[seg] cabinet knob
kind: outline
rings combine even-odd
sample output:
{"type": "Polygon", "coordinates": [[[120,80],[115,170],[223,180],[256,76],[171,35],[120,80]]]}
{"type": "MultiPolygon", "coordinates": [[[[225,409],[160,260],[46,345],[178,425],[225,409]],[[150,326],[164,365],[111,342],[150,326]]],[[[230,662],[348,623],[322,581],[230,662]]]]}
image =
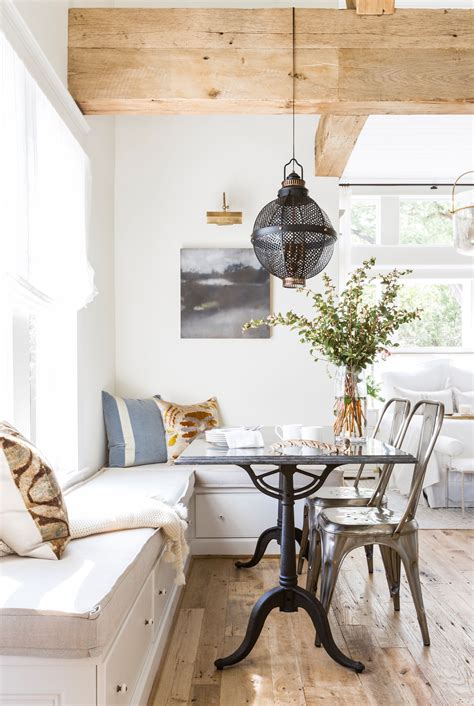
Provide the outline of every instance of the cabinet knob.
{"type": "Polygon", "coordinates": [[[224,515],[220,515],[218,516],[220,520],[224,520],[225,519],[224,515]]]}
{"type": "Polygon", "coordinates": [[[125,693],[128,691],[128,687],[126,683],[121,684],[117,685],[116,689],[117,693],[125,693]]]}
{"type": "Polygon", "coordinates": [[[154,619],[150,618],[146,618],[144,622],[146,626],[155,624],[154,623],[154,619]]]}
{"type": "Polygon", "coordinates": [[[158,595],[166,595],[167,591],[167,589],[159,589],[158,591],[158,595]]]}

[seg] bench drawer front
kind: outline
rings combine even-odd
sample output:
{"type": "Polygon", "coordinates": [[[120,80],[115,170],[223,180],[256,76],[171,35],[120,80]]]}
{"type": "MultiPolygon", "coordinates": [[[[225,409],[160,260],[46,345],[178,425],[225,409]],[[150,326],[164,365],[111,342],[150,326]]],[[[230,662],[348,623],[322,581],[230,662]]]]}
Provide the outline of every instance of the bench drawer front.
{"type": "Polygon", "coordinates": [[[115,642],[106,660],[105,669],[106,706],[123,706],[130,703],[134,688],[140,673],[153,638],[154,623],[153,616],[153,577],[150,575],[132,609],[115,642]]]}
{"type": "Polygon", "coordinates": [[[255,493],[230,493],[200,494],[196,495],[196,538],[233,537],[257,537],[266,528],[276,524],[276,517],[278,509],[276,500],[255,491],[255,493]]]}
{"type": "Polygon", "coordinates": [[[164,561],[162,556],[154,570],[154,606],[155,628],[155,633],[158,633],[162,618],[171,596],[172,591],[174,584],[174,580],[176,573],[173,565],[164,561]]]}

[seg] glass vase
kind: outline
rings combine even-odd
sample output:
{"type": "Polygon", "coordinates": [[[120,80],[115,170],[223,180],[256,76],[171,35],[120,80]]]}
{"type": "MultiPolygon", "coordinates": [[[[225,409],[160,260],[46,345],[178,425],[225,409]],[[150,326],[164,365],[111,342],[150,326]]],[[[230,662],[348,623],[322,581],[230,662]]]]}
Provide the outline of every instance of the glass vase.
{"type": "Polygon", "coordinates": [[[365,371],[349,366],[341,366],[337,369],[336,376],[335,402],[334,411],[335,419],[333,427],[336,441],[348,438],[352,442],[362,442],[366,440],[367,422],[367,391],[365,375],[365,371]]]}

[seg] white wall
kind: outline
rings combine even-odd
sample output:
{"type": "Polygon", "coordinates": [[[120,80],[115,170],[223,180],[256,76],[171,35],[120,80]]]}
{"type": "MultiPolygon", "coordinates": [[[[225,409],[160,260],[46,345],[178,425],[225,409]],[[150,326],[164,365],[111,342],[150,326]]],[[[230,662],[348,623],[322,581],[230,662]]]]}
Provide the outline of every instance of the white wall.
{"type": "MultiPolygon", "coordinates": [[[[91,224],[89,254],[91,263],[95,271],[98,294],[92,303],[78,314],[77,331],[78,353],[78,403],[79,447],[78,462],[79,468],[88,467],[93,470],[104,464],[106,447],[101,404],[101,392],[103,388],[113,390],[115,377],[114,274],[114,212],[113,208],[114,192],[114,117],[93,117],[87,119],[91,129],[85,141],[85,146],[91,162],[92,180],[91,209],[91,224]]],[[[67,81],[67,15],[69,3],[65,0],[16,0],[15,4],[56,73],[65,85],[67,81]]]]}
{"type": "MultiPolygon", "coordinates": [[[[331,422],[333,385],[323,363],[314,363],[293,332],[277,329],[269,340],[181,340],[180,335],[180,248],[185,247],[249,247],[253,222],[260,208],[275,197],[282,178],[282,167],[291,154],[291,122],[288,116],[141,116],[116,118],[115,194],[116,264],[116,356],[117,392],[128,396],[160,394],[165,398],[189,404],[217,395],[225,424],[302,422],[320,424],[331,422]],[[206,225],[206,211],[220,208],[222,190],[227,192],[231,208],[243,211],[243,225],[223,227],[206,225]]],[[[299,116],[297,122],[297,156],[303,163],[310,193],[327,212],[336,228],[338,223],[338,188],[336,179],[315,179],[313,149],[317,117],[299,116]]],[[[308,310],[308,302],[297,292],[283,289],[279,281],[272,280],[272,310],[308,310]]],[[[326,271],[335,276],[338,258],[336,254],[326,271]]],[[[316,288],[321,281],[319,276],[311,282],[316,288]]]]}

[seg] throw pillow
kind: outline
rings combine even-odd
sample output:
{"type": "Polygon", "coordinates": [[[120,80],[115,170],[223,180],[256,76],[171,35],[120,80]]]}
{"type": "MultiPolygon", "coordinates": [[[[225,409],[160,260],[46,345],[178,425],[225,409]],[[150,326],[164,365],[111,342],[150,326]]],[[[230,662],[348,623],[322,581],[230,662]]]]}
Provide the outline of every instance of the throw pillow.
{"type": "Polygon", "coordinates": [[[466,391],[464,392],[455,388],[454,389],[454,398],[456,411],[459,412],[459,405],[469,405],[471,408],[471,412],[474,412],[474,391],[466,391]]]}
{"type": "Polygon", "coordinates": [[[450,363],[449,359],[436,359],[429,360],[421,364],[411,365],[406,364],[401,368],[384,370],[382,373],[382,379],[385,396],[388,398],[393,396],[393,389],[396,387],[415,391],[434,390],[443,390],[452,385],[448,384],[449,367],[450,363]]]}
{"type": "MultiPolygon", "coordinates": [[[[420,391],[394,387],[395,396],[407,399],[411,402],[412,406],[421,400],[428,400],[443,403],[445,408],[445,414],[453,414],[453,393],[452,388],[434,391],[420,391]]],[[[420,414],[423,412],[420,409],[420,414]]]]}
{"type": "Polygon", "coordinates": [[[2,542],[2,553],[7,553],[9,548],[18,555],[46,559],[60,559],[65,548],[70,539],[69,523],[65,503],[53,470],[38,450],[13,427],[5,422],[0,422],[0,495],[2,500],[0,515],[0,538],[2,542]]]}
{"type": "Polygon", "coordinates": [[[154,397],[146,399],[127,399],[115,396],[103,391],[102,398],[104,417],[108,441],[110,467],[123,467],[166,462],[168,457],[162,416],[158,404],[158,398],[154,397]]]}
{"type": "Polygon", "coordinates": [[[157,403],[162,413],[166,433],[166,437],[169,460],[176,460],[192,440],[200,433],[219,425],[217,398],[213,397],[204,402],[191,405],[179,405],[159,399],[157,403]]]}

